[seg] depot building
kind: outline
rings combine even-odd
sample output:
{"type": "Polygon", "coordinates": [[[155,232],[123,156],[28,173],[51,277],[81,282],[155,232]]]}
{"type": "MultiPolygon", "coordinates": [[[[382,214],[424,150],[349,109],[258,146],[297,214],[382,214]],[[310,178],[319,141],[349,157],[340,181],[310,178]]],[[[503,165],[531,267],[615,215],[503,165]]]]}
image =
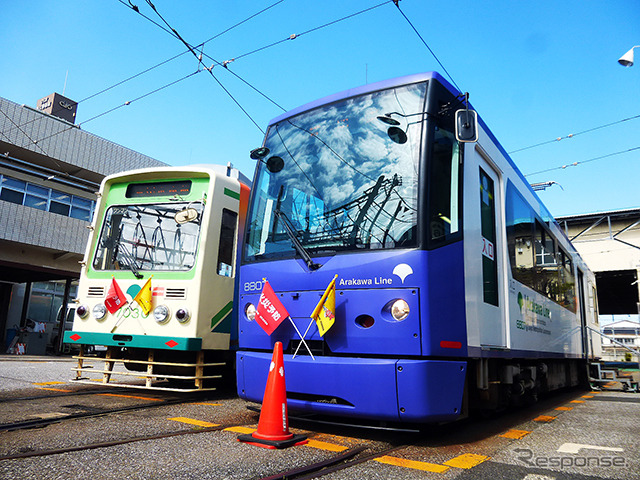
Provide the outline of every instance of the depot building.
{"type": "Polygon", "coordinates": [[[68,302],[75,297],[82,262],[100,183],[105,176],[126,170],[162,166],[166,164],[82,130],[75,123],[77,103],[58,94],[52,94],[38,101],[36,108],[20,105],[0,97],[0,353],[23,353],[35,355],[58,352],[60,345],[60,326],[68,302]]]}

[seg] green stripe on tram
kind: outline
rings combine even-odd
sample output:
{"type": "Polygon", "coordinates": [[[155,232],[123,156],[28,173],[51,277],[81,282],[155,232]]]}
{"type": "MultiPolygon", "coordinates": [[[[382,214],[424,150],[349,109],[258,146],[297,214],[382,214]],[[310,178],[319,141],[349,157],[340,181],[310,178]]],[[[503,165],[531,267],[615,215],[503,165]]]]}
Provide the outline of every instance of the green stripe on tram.
{"type": "Polygon", "coordinates": [[[228,196],[237,200],[240,200],[240,193],[238,192],[236,192],[227,188],[224,188],[224,194],[228,196]]]}
{"type": "Polygon", "coordinates": [[[218,333],[230,333],[230,322],[224,322],[225,317],[231,318],[229,314],[230,314],[233,308],[233,301],[229,301],[211,320],[211,331],[217,330],[221,331],[218,333]]]}

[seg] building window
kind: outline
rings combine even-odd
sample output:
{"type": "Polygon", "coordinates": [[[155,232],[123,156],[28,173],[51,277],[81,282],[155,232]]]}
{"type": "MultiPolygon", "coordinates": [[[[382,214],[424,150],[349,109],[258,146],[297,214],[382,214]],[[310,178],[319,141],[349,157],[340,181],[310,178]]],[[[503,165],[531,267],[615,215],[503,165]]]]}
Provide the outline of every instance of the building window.
{"type": "Polygon", "coordinates": [[[18,204],[90,222],[92,218],[96,203],[92,200],[33,184],[9,177],[5,175],[0,175],[0,200],[18,204]]]}

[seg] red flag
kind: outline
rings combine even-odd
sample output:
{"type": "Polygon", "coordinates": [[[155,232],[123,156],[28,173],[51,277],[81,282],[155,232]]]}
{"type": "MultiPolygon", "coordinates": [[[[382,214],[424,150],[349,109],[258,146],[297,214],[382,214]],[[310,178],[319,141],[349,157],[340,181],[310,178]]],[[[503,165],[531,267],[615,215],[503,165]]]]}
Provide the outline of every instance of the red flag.
{"type": "Polygon", "coordinates": [[[112,283],[110,287],[106,298],[104,303],[108,311],[113,314],[119,310],[123,306],[127,303],[125,294],[124,294],[114,278],[112,278],[112,283]]]}
{"type": "Polygon", "coordinates": [[[273,290],[269,283],[265,281],[256,312],[256,321],[265,331],[269,336],[279,326],[282,321],[289,317],[289,313],[279,300],[273,290]]]}

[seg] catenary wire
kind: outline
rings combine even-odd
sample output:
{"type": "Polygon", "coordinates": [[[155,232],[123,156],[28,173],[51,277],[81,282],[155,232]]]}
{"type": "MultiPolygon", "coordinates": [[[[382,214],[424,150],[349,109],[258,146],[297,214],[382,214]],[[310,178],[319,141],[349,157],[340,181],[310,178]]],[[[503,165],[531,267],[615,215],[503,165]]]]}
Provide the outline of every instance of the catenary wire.
{"type": "MultiPolygon", "coordinates": [[[[221,62],[209,55],[201,51],[201,55],[213,61],[215,64],[208,68],[209,70],[216,66],[223,66],[235,77],[247,86],[279,108],[284,111],[286,111],[286,109],[280,105],[263,92],[227,67],[228,62],[221,62]]],[[[144,18],[160,28],[174,37],[182,40],[177,33],[160,24],[141,12],[138,7],[132,4],[129,5],[122,0],[118,0],[120,3],[133,10],[144,18]]],[[[285,0],[279,0],[270,6],[265,8],[233,26],[228,28],[223,32],[214,36],[198,45],[194,48],[204,48],[204,45],[223,34],[264,12],[285,0]]],[[[185,53],[189,51],[193,52],[194,47],[184,42],[186,44],[188,49],[185,53]]],[[[199,63],[201,63],[201,59],[199,57],[199,63]]]]}
{"type": "Polygon", "coordinates": [[[285,38],[264,46],[258,48],[246,53],[233,57],[232,61],[245,57],[283,43],[287,41],[296,39],[302,36],[327,27],[343,21],[357,16],[375,9],[393,1],[394,0],[386,0],[386,1],[354,13],[332,21],[297,34],[292,34],[285,38]]]}
{"type": "Polygon", "coordinates": [[[422,42],[429,51],[440,66],[446,74],[457,89],[462,93],[462,91],[446,68],[436,55],[434,51],[430,47],[411,21],[402,10],[399,5],[399,0],[392,0],[401,14],[409,24],[414,31],[418,36],[422,42]]]}
{"type": "MultiPolygon", "coordinates": [[[[114,84],[76,102],[77,105],[109,91],[121,85],[164,65],[172,61],[189,52],[190,48],[161,62],[114,84]]],[[[279,0],[271,5],[253,14],[212,37],[204,42],[203,45],[219,37],[272,8],[286,0],[279,0]]],[[[15,129],[19,129],[42,119],[44,117],[37,117],[27,121],[19,126],[14,123],[15,129]]],[[[235,76],[269,100],[275,103],[261,92],[238,76],[234,72],[230,72],[235,76]]],[[[173,33],[156,22],[142,14],[141,14],[151,22],[171,34],[173,33]]],[[[137,12],[140,13],[138,8],[132,4],[128,5],[122,0],[117,0],[122,4],[133,9],[137,12]]],[[[54,114],[60,111],[62,106],[50,112],[54,114]]],[[[274,104],[283,110],[285,109],[277,104],[274,104]]],[[[7,133],[13,131],[12,127],[7,133]]]]}
{"type": "Polygon", "coordinates": [[[574,162],[560,166],[526,174],[525,177],[539,174],[561,169],[565,169],[569,167],[574,167],[583,164],[588,163],[610,157],[615,156],[634,151],[640,150],[640,146],[613,153],[608,154],[582,161],[574,162]]]}
{"type": "MultiPolygon", "coordinates": [[[[265,134],[264,130],[260,126],[248,112],[231,93],[220,81],[213,73],[212,68],[206,68],[206,65],[204,68],[212,77],[231,99],[251,121],[263,135],[265,134]]],[[[182,43],[188,48],[198,61],[198,66],[202,65],[202,55],[198,55],[193,49],[189,43],[185,41],[181,35],[170,25],[158,11],[151,0],[145,0],[148,4],[182,43]]]]}
{"type": "MultiPolygon", "coordinates": [[[[176,55],[144,70],[118,82],[86,97],[76,102],[76,105],[91,99],[106,92],[155,69],[172,61],[189,52],[186,50],[176,55]]],[[[27,121],[19,126],[21,127],[26,126],[34,122],[41,120],[44,117],[37,117],[27,121]]],[[[51,115],[61,111],[63,107],[52,110],[51,115]]]]}
{"type": "Polygon", "coordinates": [[[59,134],[74,128],[79,128],[83,125],[91,121],[124,107],[158,92],[185,80],[202,71],[203,70],[197,70],[181,78],[171,82],[142,95],[110,109],[86,120],[76,125],[72,125],[64,129],[34,142],[35,144],[49,139],[59,134]]]}
{"type": "Polygon", "coordinates": [[[601,129],[622,123],[628,121],[640,118],[640,114],[634,116],[623,119],[603,125],[595,127],[573,134],[569,134],[563,137],[557,137],[557,138],[514,150],[507,153],[511,154],[530,149],[545,145],[566,139],[571,138],[588,133],[601,129]]]}

